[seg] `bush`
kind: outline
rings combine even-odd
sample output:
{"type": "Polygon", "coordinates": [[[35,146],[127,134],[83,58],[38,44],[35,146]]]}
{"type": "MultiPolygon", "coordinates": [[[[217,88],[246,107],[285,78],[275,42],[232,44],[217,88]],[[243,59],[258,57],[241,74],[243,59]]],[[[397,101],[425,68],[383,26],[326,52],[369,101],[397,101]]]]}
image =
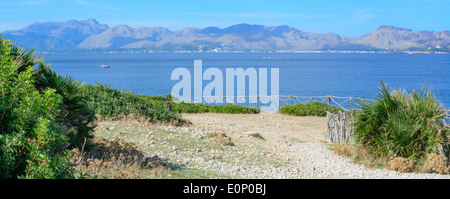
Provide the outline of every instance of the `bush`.
{"type": "Polygon", "coordinates": [[[140,96],[133,94],[129,92],[121,91],[110,88],[106,85],[97,84],[96,86],[88,85],[83,86],[82,92],[86,99],[87,106],[95,112],[103,117],[110,118],[116,117],[122,114],[127,115],[131,113],[139,117],[144,117],[153,121],[162,121],[167,122],[176,121],[180,123],[185,123],[177,113],[170,112],[159,106],[144,99],[140,96]]]}
{"type": "Polygon", "coordinates": [[[305,104],[299,103],[300,104],[290,105],[290,104],[282,106],[279,111],[282,115],[283,114],[298,116],[319,116],[323,117],[327,115],[326,112],[327,111],[335,112],[339,111],[343,111],[342,109],[338,107],[328,106],[326,103],[322,102],[312,102],[310,103],[303,103],[305,104]]]}
{"type": "Polygon", "coordinates": [[[92,133],[95,126],[94,124],[95,116],[94,112],[86,105],[86,97],[82,92],[82,84],[78,81],[73,80],[72,77],[65,76],[65,77],[58,75],[50,69],[50,66],[46,65],[42,62],[38,64],[38,70],[36,71],[37,81],[36,86],[41,90],[47,88],[51,88],[55,89],[57,93],[63,97],[61,108],[61,113],[58,117],[60,124],[68,129],[67,135],[68,137],[68,149],[79,148],[83,145],[86,149],[90,149],[93,145],[89,142],[93,137],[92,133]]]}
{"type": "Polygon", "coordinates": [[[66,136],[67,129],[60,125],[58,120],[59,108],[63,100],[62,96],[58,95],[55,90],[51,88],[47,88],[40,92],[35,88],[34,83],[36,79],[34,71],[32,69],[32,65],[24,67],[25,60],[16,56],[14,49],[9,40],[4,40],[0,35],[0,68],[1,72],[0,81],[0,115],[0,178],[69,178],[73,177],[74,172],[64,149],[67,143],[66,136]]]}
{"type": "Polygon", "coordinates": [[[390,92],[387,87],[382,81],[381,89],[375,102],[369,103],[363,103],[360,110],[355,112],[353,121],[354,131],[352,137],[356,142],[366,148],[371,155],[378,157],[396,156],[411,159],[419,159],[425,157],[427,154],[437,152],[439,148],[447,142],[448,127],[445,127],[443,120],[445,116],[445,108],[438,102],[433,94],[428,90],[424,88],[417,92],[408,93],[401,89],[390,92]]]}
{"type": "MultiPolygon", "coordinates": [[[[30,67],[37,65],[38,69],[34,71],[34,80],[33,84],[40,93],[43,93],[45,89],[50,88],[55,89],[57,94],[63,97],[61,106],[60,104],[61,113],[57,116],[60,124],[68,129],[67,137],[69,138],[67,147],[70,148],[79,147],[84,144],[85,140],[89,141],[92,136],[91,134],[95,126],[93,124],[95,118],[93,112],[86,106],[85,101],[81,95],[80,91],[81,83],[72,79],[71,77],[62,77],[51,70],[49,65],[48,65],[40,58],[36,58],[33,54],[34,50],[29,51],[17,46],[11,45],[9,52],[17,62],[17,68],[16,72],[20,73],[26,70],[30,67]]],[[[2,44],[5,44],[3,37],[0,37],[2,44]]],[[[86,147],[89,148],[91,144],[87,143],[86,147]]]]}
{"type": "Polygon", "coordinates": [[[240,105],[235,105],[229,104],[227,105],[216,105],[211,107],[209,111],[209,112],[218,113],[240,114],[256,114],[260,112],[260,110],[256,108],[249,107],[245,107],[240,105]]]}
{"type": "Polygon", "coordinates": [[[251,107],[247,107],[240,105],[234,105],[230,104],[224,105],[212,105],[204,104],[188,103],[184,102],[176,103],[172,101],[172,98],[169,94],[165,97],[157,96],[153,96],[139,95],[138,97],[144,100],[148,103],[155,107],[159,108],[164,109],[164,102],[171,102],[172,112],[181,113],[204,113],[208,112],[217,113],[240,114],[255,114],[260,113],[260,109],[255,108],[251,107]]]}
{"type": "Polygon", "coordinates": [[[189,103],[182,102],[178,103],[171,102],[172,107],[172,111],[179,113],[204,113],[209,112],[212,106],[210,105],[201,104],[189,103]]]}

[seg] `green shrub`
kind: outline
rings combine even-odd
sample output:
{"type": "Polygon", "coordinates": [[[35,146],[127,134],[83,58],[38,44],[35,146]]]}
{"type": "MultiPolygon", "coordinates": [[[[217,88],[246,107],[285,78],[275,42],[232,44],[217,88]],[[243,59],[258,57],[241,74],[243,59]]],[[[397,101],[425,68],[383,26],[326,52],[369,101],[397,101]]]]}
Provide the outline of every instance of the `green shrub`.
{"type": "MultiPolygon", "coordinates": [[[[34,57],[33,50],[28,51],[18,46],[11,45],[10,52],[11,56],[13,56],[17,64],[17,73],[22,72],[33,66],[37,65],[38,69],[34,71],[35,77],[34,85],[41,94],[45,89],[50,88],[55,89],[57,94],[61,95],[63,97],[63,101],[60,106],[61,112],[58,117],[60,124],[68,129],[68,148],[80,147],[84,144],[85,148],[91,148],[89,142],[85,144],[85,140],[88,141],[92,138],[92,132],[95,126],[93,124],[95,118],[93,112],[87,107],[84,99],[80,92],[81,88],[80,82],[74,80],[70,77],[62,77],[51,70],[49,65],[45,64],[42,59],[34,57]]],[[[0,37],[0,40],[4,42],[3,37],[0,37]]]]}
{"type": "Polygon", "coordinates": [[[437,152],[438,148],[447,143],[448,127],[444,126],[443,120],[445,116],[445,108],[438,102],[433,94],[425,88],[409,93],[401,89],[390,92],[383,82],[376,101],[369,103],[363,103],[360,110],[355,112],[353,121],[354,131],[352,137],[356,142],[366,148],[369,153],[376,157],[382,157],[395,156],[412,159],[419,159],[424,157],[430,153],[437,152]]]}
{"type": "Polygon", "coordinates": [[[51,88],[55,89],[57,93],[63,97],[63,102],[61,106],[61,113],[58,118],[61,122],[62,125],[68,129],[67,135],[69,139],[68,148],[71,149],[76,147],[81,149],[82,145],[88,151],[93,146],[90,141],[93,137],[92,133],[95,126],[94,124],[95,116],[94,112],[86,105],[86,97],[82,92],[82,84],[78,81],[73,80],[72,77],[58,75],[53,71],[51,70],[49,66],[42,62],[38,64],[38,69],[36,74],[38,81],[36,84],[38,88],[51,88]]]}
{"type": "Polygon", "coordinates": [[[328,106],[326,103],[322,102],[312,102],[310,103],[301,103],[293,105],[288,104],[281,107],[279,111],[282,115],[283,114],[298,116],[322,116],[320,117],[327,116],[326,111],[336,112],[338,111],[342,111],[342,109],[338,107],[328,106]]]}
{"type": "Polygon", "coordinates": [[[210,112],[217,113],[221,113],[238,114],[242,114],[240,113],[247,114],[256,114],[260,112],[260,109],[255,108],[251,107],[244,107],[246,106],[227,104],[229,105],[217,105],[213,106],[210,108],[210,112]]]}
{"type": "Polygon", "coordinates": [[[251,107],[247,107],[240,105],[234,105],[230,104],[226,105],[212,105],[204,104],[188,103],[184,102],[176,103],[172,101],[172,96],[168,95],[164,97],[160,96],[155,96],[139,95],[138,97],[144,100],[148,103],[155,107],[163,109],[165,102],[171,102],[172,112],[181,113],[203,113],[210,112],[217,113],[240,114],[255,114],[260,113],[260,109],[255,108],[251,107]]]}
{"type": "Polygon", "coordinates": [[[0,178],[69,178],[73,177],[74,172],[70,164],[68,157],[64,155],[59,155],[67,152],[64,149],[67,143],[65,134],[68,130],[61,126],[57,118],[59,113],[59,108],[63,100],[61,96],[57,94],[54,89],[48,88],[40,92],[35,88],[34,83],[36,79],[34,71],[32,69],[32,65],[24,67],[24,61],[14,53],[14,49],[9,40],[4,40],[0,35],[0,68],[1,72],[0,83],[0,178]]]}
{"type": "Polygon", "coordinates": [[[177,103],[171,102],[172,107],[172,111],[180,113],[204,113],[209,112],[212,106],[212,105],[199,104],[191,103],[187,103],[183,102],[177,103]]]}
{"type": "Polygon", "coordinates": [[[157,104],[160,102],[155,103],[145,99],[141,96],[136,95],[131,93],[110,88],[105,85],[97,84],[96,86],[90,85],[86,85],[82,87],[83,94],[86,98],[86,102],[89,108],[93,110],[95,113],[107,118],[111,118],[116,117],[123,113],[127,115],[132,113],[138,116],[145,117],[154,121],[165,121],[163,122],[177,121],[181,123],[186,122],[177,114],[166,110],[157,104]]]}
{"type": "Polygon", "coordinates": [[[128,114],[132,113],[136,115],[144,116],[156,121],[167,121],[174,120],[182,123],[185,121],[176,113],[203,113],[207,112],[220,113],[229,113],[233,114],[240,113],[259,113],[260,110],[255,108],[238,105],[212,105],[189,103],[182,102],[178,103],[173,102],[170,95],[165,97],[157,96],[137,95],[130,92],[121,91],[110,88],[106,85],[98,84],[96,85],[85,85],[82,89],[88,105],[95,113],[108,118],[115,117],[123,113],[128,114]],[[165,111],[164,102],[170,102],[172,107],[172,112],[165,111]]]}

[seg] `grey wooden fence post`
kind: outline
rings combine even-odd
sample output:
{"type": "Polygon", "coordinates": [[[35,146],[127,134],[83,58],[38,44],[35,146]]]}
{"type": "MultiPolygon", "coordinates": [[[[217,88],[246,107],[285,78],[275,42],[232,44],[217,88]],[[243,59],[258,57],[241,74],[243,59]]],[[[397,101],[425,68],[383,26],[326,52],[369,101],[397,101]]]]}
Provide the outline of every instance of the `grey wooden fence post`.
{"type": "Polygon", "coordinates": [[[165,102],[164,105],[165,109],[169,111],[172,111],[171,103],[169,102],[165,102]]]}
{"type": "Polygon", "coordinates": [[[351,133],[352,135],[351,122],[351,112],[347,111],[340,111],[336,113],[334,113],[327,111],[327,139],[332,143],[348,143],[350,139],[351,133]]]}

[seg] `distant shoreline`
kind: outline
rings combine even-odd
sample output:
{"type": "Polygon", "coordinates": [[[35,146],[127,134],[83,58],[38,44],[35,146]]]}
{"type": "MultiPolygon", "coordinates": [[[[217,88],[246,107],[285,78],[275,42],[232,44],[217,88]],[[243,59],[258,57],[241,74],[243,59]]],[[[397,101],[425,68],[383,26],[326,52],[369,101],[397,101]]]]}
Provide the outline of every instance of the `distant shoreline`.
{"type": "Polygon", "coordinates": [[[299,53],[333,53],[352,54],[350,53],[359,54],[450,54],[450,52],[436,51],[376,51],[372,50],[368,51],[360,50],[361,51],[342,50],[310,51],[164,51],[142,50],[103,50],[99,51],[36,51],[36,53],[41,54],[63,54],[67,53],[68,54],[79,53],[83,54],[90,53],[94,54],[97,53],[106,53],[110,54],[121,53],[294,53],[292,54],[299,53]]]}

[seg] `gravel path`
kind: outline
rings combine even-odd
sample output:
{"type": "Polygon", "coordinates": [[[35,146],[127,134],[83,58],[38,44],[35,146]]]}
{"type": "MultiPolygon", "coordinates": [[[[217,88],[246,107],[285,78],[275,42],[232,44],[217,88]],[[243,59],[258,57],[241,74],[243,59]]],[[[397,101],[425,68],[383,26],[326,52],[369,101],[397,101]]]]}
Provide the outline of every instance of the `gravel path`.
{"type": "MultiPolygon", "coordinates": [[[[188,119],[193,123],[193,127],[160,127],[166,130],[177,131],[184,131],[196,134],[203,135],[207,132],[224,132],[236,142],[245,143],[253,149],[234,147],[234,150],[250,155],[257,154],[270,158],[277,158],[285,163],[277,164],[250,164],[244,161],[238,161],[233,164],[216,161],[202,161],[196,160],[198,163],[196,167],[209,170],[213,170],[232,175],[238,174],[243,178],[291,178],[344,179],[354,178],[359,179],[393,179],[397,178],[406,179],[412,178],[427,179],[445,178],[450,179],[449,175],[430,174],[422,173],[401,173],[393,171],[376,169],[370,169],[363,166],[354,164],[345,158],[334,154],[329,144],[321,143],[325,139],[326,123],[326,118],[312,117],[297,117],[271,113],[269,114],[245,115],[237,114],[219,114],[208,113],[204,114],[183,114],[184,118],[188,119]],[[247,135],[258,132],[263,137],[267,140],[259,140],[247,135]]],[[[193,160],[188,158],[185,161],[193,160]]]]}

